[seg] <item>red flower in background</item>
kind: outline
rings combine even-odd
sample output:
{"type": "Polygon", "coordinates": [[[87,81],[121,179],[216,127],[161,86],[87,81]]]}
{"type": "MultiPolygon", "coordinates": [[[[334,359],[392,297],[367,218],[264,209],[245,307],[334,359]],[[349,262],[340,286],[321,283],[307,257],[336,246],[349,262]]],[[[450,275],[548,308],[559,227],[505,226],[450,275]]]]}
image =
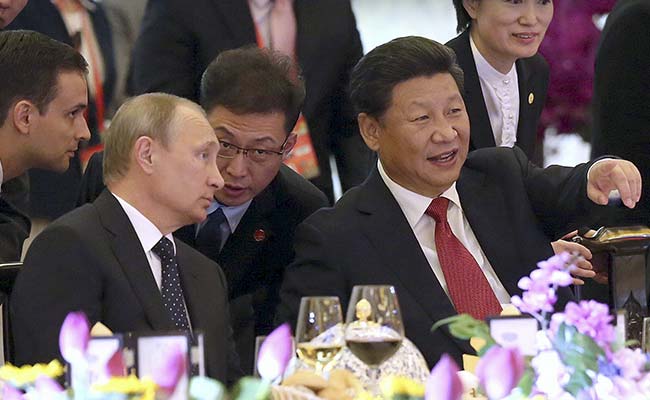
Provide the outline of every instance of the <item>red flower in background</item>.
{"type": "Polygon", "coordinates": [[[555,2],[555,14],[539,50],[550,65],[550,80],[545,108],[542,114],[540,127],[542,131],[551,126],[557,128],[558,132],[575,132],[583,130],[591,125],[590,107],[593,88],[594,64],[600,32],[594,23],[594,16],[609,13],[617,0],[565,0],[555,2]]]}

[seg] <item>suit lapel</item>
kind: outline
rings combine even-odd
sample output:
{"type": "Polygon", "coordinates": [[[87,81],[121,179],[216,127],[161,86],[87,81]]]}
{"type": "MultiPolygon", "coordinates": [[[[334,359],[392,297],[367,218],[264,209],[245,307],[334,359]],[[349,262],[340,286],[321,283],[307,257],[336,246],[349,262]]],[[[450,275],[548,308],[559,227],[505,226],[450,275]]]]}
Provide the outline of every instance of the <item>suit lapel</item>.
{"type": "Polygon", "coordinates": [[[520,292],[516,285],[521,272],[505,267],[519,264],[518,254],[514,242],[508,239],[513,236],[507,221],[509,215],[504,195],[496,185],[490,185],[486,175],[481,172],[464,167],[457,183],[457,188],[461,202],[463,211],[483,251],[500,280],[510,295],[520,292]]]}
{"type": "Polygon", "coordinates": [[[516,62],[520,103],[519,111],[519,115],[516,144],[528,154],[533,150],[536,138],[535,136],[527,133],[536,131],[536,126],[534,126],[538,119],[536,113],[535,101],[540,102],[543,95],[534,92],[534,77],[525,59],[523,59],[516,62]],[[529,98],[532,93],[532,105],[529,98]]]}
{"type": "Polygon", "coordinates": [[[429,318],[436,320],[443,315],[452,315],[456,313],[451,303],[438,282],[425,257],[418,242],[401,209],[381,178],[376,168],[372,173],[360,196],[359,203],[359,211],[367,216],[361,220],[364,233],[373,244],[379,255],[378,260],[383,260],[377,267],[383,266],[388,273],[397,277],[400,282],[427,312],[429,318]]]}
{"type": "Polygon", "coordinates": [[[234,48],[246,44],[256,43],[256,33],[254,24],[247,1],[239,0],[212,0],[210,3],[220,11],[216,15],[226,16],[220,20],[229,28],[233,38],[234,48]]]}
{"type": "Polygon", "coordinates": [[[273,190],[274,184],[272,183],[262,192],[254,198],[235,231],[228,238],[219,256],[219,263],[228,277],[228,282],[241,282],[241,276],[249,271],[259,251],[268,241],[273,240],[274,234],[271,223],[268,218],[269,214],[277,207],[273,190]]]}
{"type": "Polygon", "coordinates": [[[108,190],[104,191],[93,204],[97,207],[102,224],[107,231],[112,234],[110,238],[110,244],[117,262],[123,271],[140,303],[151,326],[155,330],[170,330],[175,328],[164,308],[161,295],[154,278],[147,257],[143,251],[136,233],[127,216],[118,202],[108,190]]]}
{"type": "Polygon", "coordinates": [[[461,34],[459,45],[457,48],[457,59],[464,72],[464,84],[465,94],[464,98],[471,123],[471,140],[472,144],[471,148],[475,149],[487,147],[495,147],[496,144],[480,83],[475,61],[472,53],[469,38],[469,29],[461,34]]]}

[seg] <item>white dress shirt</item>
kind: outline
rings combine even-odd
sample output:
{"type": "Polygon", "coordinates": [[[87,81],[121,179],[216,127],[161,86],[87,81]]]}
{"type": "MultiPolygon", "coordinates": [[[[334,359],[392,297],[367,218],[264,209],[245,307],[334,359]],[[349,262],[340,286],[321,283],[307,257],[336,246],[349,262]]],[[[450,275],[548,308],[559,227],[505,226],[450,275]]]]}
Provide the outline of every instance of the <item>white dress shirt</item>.
{"type": "Polygon", "coordinates": [[[3,170],[2,163],[0,160],[0,194],[2,191],[3,176],[3,170]]]}
{"type": "Polygon", "coordinates": [[[503,74],[492,67],[479,51],[476,46],[470,35],[470,45],[475,62],[484,99],[496,145],[497,146],[512,147],[515,145],[518,126],[520,101],[519,96],[518,77],[514,63],[511,69],[507,74],[503,74]]]}
{"type": "MultiPolygon", "coordinates": [[[[162,275],[161,268],[161,263],[160,259],[151,249],[159,242],[163,235],[157,227],[146,217],[138,210],[123,199],[112,193],[122,207],[133,227],[147,258],[156,283],[160,291],[161,288],[162,275]]],[[[173,236],[170,232],[169,234],[165,235],[172,243],[174,248],[174,254],[176,254],[176,248],[173,236]]]]}
{"type": "MultiPolygon", "coordinates": [[[[378,161],[378,169],[381,177],[396,200],[405,216],[430,266],[443,289],[449,295],[445,278],[437,254],[435,246],[435,220],[424,213],[433,199],[411,191],[401,186],[390,178],[385,171],[380,161],[378,161]]],[[[482,250],[471,227],[464,215],[456,188],[455,182],[447,191],[443,192],[440,196],[449,199],[447,218],[452,231],[474,258],[486,277],[500,304],[510,304],[510,296],[500,281],[482,250]]]]}

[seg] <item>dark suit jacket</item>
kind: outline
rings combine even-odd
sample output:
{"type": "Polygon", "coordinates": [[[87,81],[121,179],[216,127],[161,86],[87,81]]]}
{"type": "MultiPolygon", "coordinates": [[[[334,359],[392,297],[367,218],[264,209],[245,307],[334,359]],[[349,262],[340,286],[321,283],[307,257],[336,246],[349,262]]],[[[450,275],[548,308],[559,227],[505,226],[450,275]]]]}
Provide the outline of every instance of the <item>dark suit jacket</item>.
{"type": "Polygon", "coordinates": [[[650,145],[650,0],[619,0],[607,19],[601,38],[595,64],[593,112],[592,158],[606,154],[612,154],[631,161],[639,168],[644,183],[641,200],[634,211],[625,211],[611,221],[610,224],[642,223],[648,225],[650,222],[650,145]]]}
{"type": "MultiPolygon", "coordinates": [[[[83,309],[92,324],[100,321],[114,332],[174,331],[175,327],[163,306],[161,294],[156,284],[147,259],[129,219],[113,195],[105,190],[95,202],[77,209],[54,222],[39,235],[31,245],[13,291],[11,307],[12,326],[17,364],[48,361],[59,356],[58,339],[60,326],[68,312],[83,309]]],[[[228,308],[225,277],[217,265],[180,241],[176,242],[181,281],[193,329],[204,331],[207,375],[225,382],[234,380],[239,373],[238,361],[233,346],[232,332],[228,322],[228,308]]]]}
{"type": "MultiPolygon", "coordinates": [[[[296,55],[306,83],[306,99],[302,110],[307,120],[322,174],[312,182],[325,191],[331,190],[329,159],[330,150],[338,156],[339,152],[347,150],[346,161],[339,164],[339,170],[344,188],[361,183],[370,169],[370,153],[358,134],[356,119],[346,93],[350,71],[362,55],[362,46],[349,0],[295,0],[294,7],[297,23],[296,55]],[[341,141],[353,148],[348,150],[341,141]]],[[[198,101],[201,76],[208,64],[222,51],[256,43],[255,28],[247,2],[242,0],[194,0],[190,8],[185,0],[159,0],[148,2],[140,34],[134,48],[132,86],[137,94],[155,91],[167,92],[198,101]]]]}
{"type": "MultiPolygon", "coordinates": [[[[29,172],[30,178],[30,215],[36,217],[56,218],[73,208],[78,190],[81,177],[81,163],[77,155],[71,160],[69,170],[62,174],[49,171],[34,169],[29,172]]],[[[61,15],[55,5],[49,0],[30,0],[18,17],[5,29],[26,29],[36,31],[49,36],[54,39],[72,46],[73,44],[61,15]]],[[[100,3],[95,3],[95,10],[90,12],[92,22],[104,62],[105,83],[103,87],[105,108],[108,109],[113,93],[116,75],[110,26],[108,20],[100,3]]],[[[98,144],[100,140],[98,135],[94,101],[89,104],[88,125],[92,134],[90,144],[98,144]]]]}
{"type": "MultiPolygon", "coordinates": [[[[283,165],[278,174],[265,190],[254,198],[234,233],[229,236],[218,258],[214,259],[223,269],[228,285],[231,304],[231,323],[234,331],[237,348],[245,372],[252,373],[255,335],[267,335],[273,326],[274,312],[279,300],[278,294],[285,267],[293,260],[294,254],[293,248],[294,234],[297,225],[319,208],[327,206],[327,199],[318,189],[287,167],[283,165]],[[263,240],[255,240],[255,233],[261,230],[264,234],[263,240]]],[[[91,157],[82,182],[82,189],[79,200],[80,205],[94,200],[104,187],[102,179],[102,153],[96,153],[91,157]]],[[[195,224],[179,229],[174,235],[193,246],[195,237],[195,224]]]]}
{"type": "Polygon", "coordinates": [[[3,198],[0,193],[0,263],[15,262],[21,260],[23,242],[30,235],[31,223],[29,218],[19,211],[3,198]]]}
{"type": "MultiPolygon", "coordinates": [[[[346,193],[334,207],[320,210],[299,225],[296,235],[296,259],[287,269],[281,292],[281,302],[277,315],[278,321],[290,321],[295,324],[301,296],[316,295],[334,295],[340,298],[343,307],[347,307],[352,286],[366,284],[394,284],[399,299],[407,336],[422,352],[429,365],[434,365],[445,351],[460,361],[461,353],[472,353],[467,343],[453,339],[445,329],[431,333],[430,328],[437,320],[456,314],[455,310],[436,278],[398,204],[376,170],[364,184],[346,193]]],[[[554,254],[544,230],[547,224],[555,225],[569,215],[586,215],[590,203],[586,196],[586,175],[588,164],[574,168],[554,167],[543,169],[532,166],[519,148],[485,148],[471,153],[456,184],[464,213],[489,261],[507,291],[512,295],[521,293],[516,282],[534,268],[537,262],[554,254]]],[[[560,294],[565,300],[571,296],[567,288],[560,294]]]]}
{"type": "MultiPolygon", "coordinates": [[[[548,64],[541,55],[537,54],[532,57],[518,60],[516,64],[519,86],[519,96],[520,106],[516,145],[522,149],[529,159],[534,158],[538,124],[546,99],[549,75],[548,64]],[[529,104],[529,93],[534,95],[533,103],[529,104]]],[[[493,133],[483,95],[476,66],[469,41],[469,29],[445,44],[456,52],[457,61],[464,72],[464,99],[469,117],[471,126],[470,150],[496,146],[493,133]]]]}

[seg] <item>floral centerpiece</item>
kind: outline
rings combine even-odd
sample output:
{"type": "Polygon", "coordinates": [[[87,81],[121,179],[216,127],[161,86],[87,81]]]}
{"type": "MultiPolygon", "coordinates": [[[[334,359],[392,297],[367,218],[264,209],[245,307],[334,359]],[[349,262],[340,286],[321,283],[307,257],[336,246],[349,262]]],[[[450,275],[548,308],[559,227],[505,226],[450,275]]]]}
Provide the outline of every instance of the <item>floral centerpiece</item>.
{"type": "MultiPolygon", "coordinates": [[[[522,296],[513,296],[510,302],[520,310],[536,318],[541,328],[537,335],[534,356],[523,356],[517,349],[500,347],[490,335],[487,324],[464,314],[440,321],[433,329],[447,323],[452,334],[463,339],[480,338],[484,344],[478,351],[479,359],[474,376],[460,369],[449,355],[443,355],[424,383],[400,377],[390,377],[380,382],[381,394],[378,398],[360,389],[353,397],[359,400],[457,400],[477,397],[468,393],[467,383],[475,379],[478,391],[489,399],[611,400],[618,399],[650,399],[650,358],[640,350],[625,347],[624,336],[617,333],[607,306],[593,301],[569,302],[563,312],[553,313],[558,288],[572,284],[570,272],[578,258],[569,254],[560,254],[539,263],[537,268],[517,283],[523,291],[522,296]]],[[[185,355],[171,351],[165,363],[150,377],[123,376],[124,366],[120,351],[106,363],[105,372],[109,378],[102,385],[88,385],[86,351],[90,335],[87,318],[81,313],[70,313],[61,328],[60,343],[62,355],[73,368],[71,372],[72,389],[64,389],[57,380],[64,372],[64,368],[58,361],[19,368],[8,364],[0,368],[3,400],[39,399],[152,399],[166,398],[174,392],[179,379],[185,372],[185,355]]],[[[209,378],[197,377],[190,381],[188,398],[200,400],[266,400],[272,397],[272,383],[282,377],[293,354],[290,328],[285,323],[270,334],[260,348],[257,366],[262,379],[243,378],[229,395],[222,384],[209,378]]]]}
{"type": "MultiPolygon", "coordinates": [[[[564,253],[538,263],[538,268],[519,281],[518,285],[523,291],[522,296],[513,296],[511,302],[523,313],[527,313],[537,319],[541,328],[537,334],[535,355],[524,357],[517,349],[500,347],[490,335],[486,322],[476,320],[467,315],[455,316],[439,322],[434,328],[448,323],[451,333],[460,338],[480,337],[486,343],[478,352],[480,359],[476,367],[476,373],[479,389],[488,399],[520,399],[535,398],[561,400],[650,399],[650,358],[640,350],[626,347],[624,335],[618,334],[612,323],[613,318],[606,305],[593,301],[568,302],[563,312],[553,313],[557,297],[557,289],[572,284],[570,272],[577,260],[576,256],[564,253]]],[[[457,387],[459,379],[452,377],[458,368],[453,361],[444,356],[433,371],[439,376],[431,381],[432,386],[445,387],[444,396],[437,395],[426,399],[462,399],[462,390],[457,387]]]]}

